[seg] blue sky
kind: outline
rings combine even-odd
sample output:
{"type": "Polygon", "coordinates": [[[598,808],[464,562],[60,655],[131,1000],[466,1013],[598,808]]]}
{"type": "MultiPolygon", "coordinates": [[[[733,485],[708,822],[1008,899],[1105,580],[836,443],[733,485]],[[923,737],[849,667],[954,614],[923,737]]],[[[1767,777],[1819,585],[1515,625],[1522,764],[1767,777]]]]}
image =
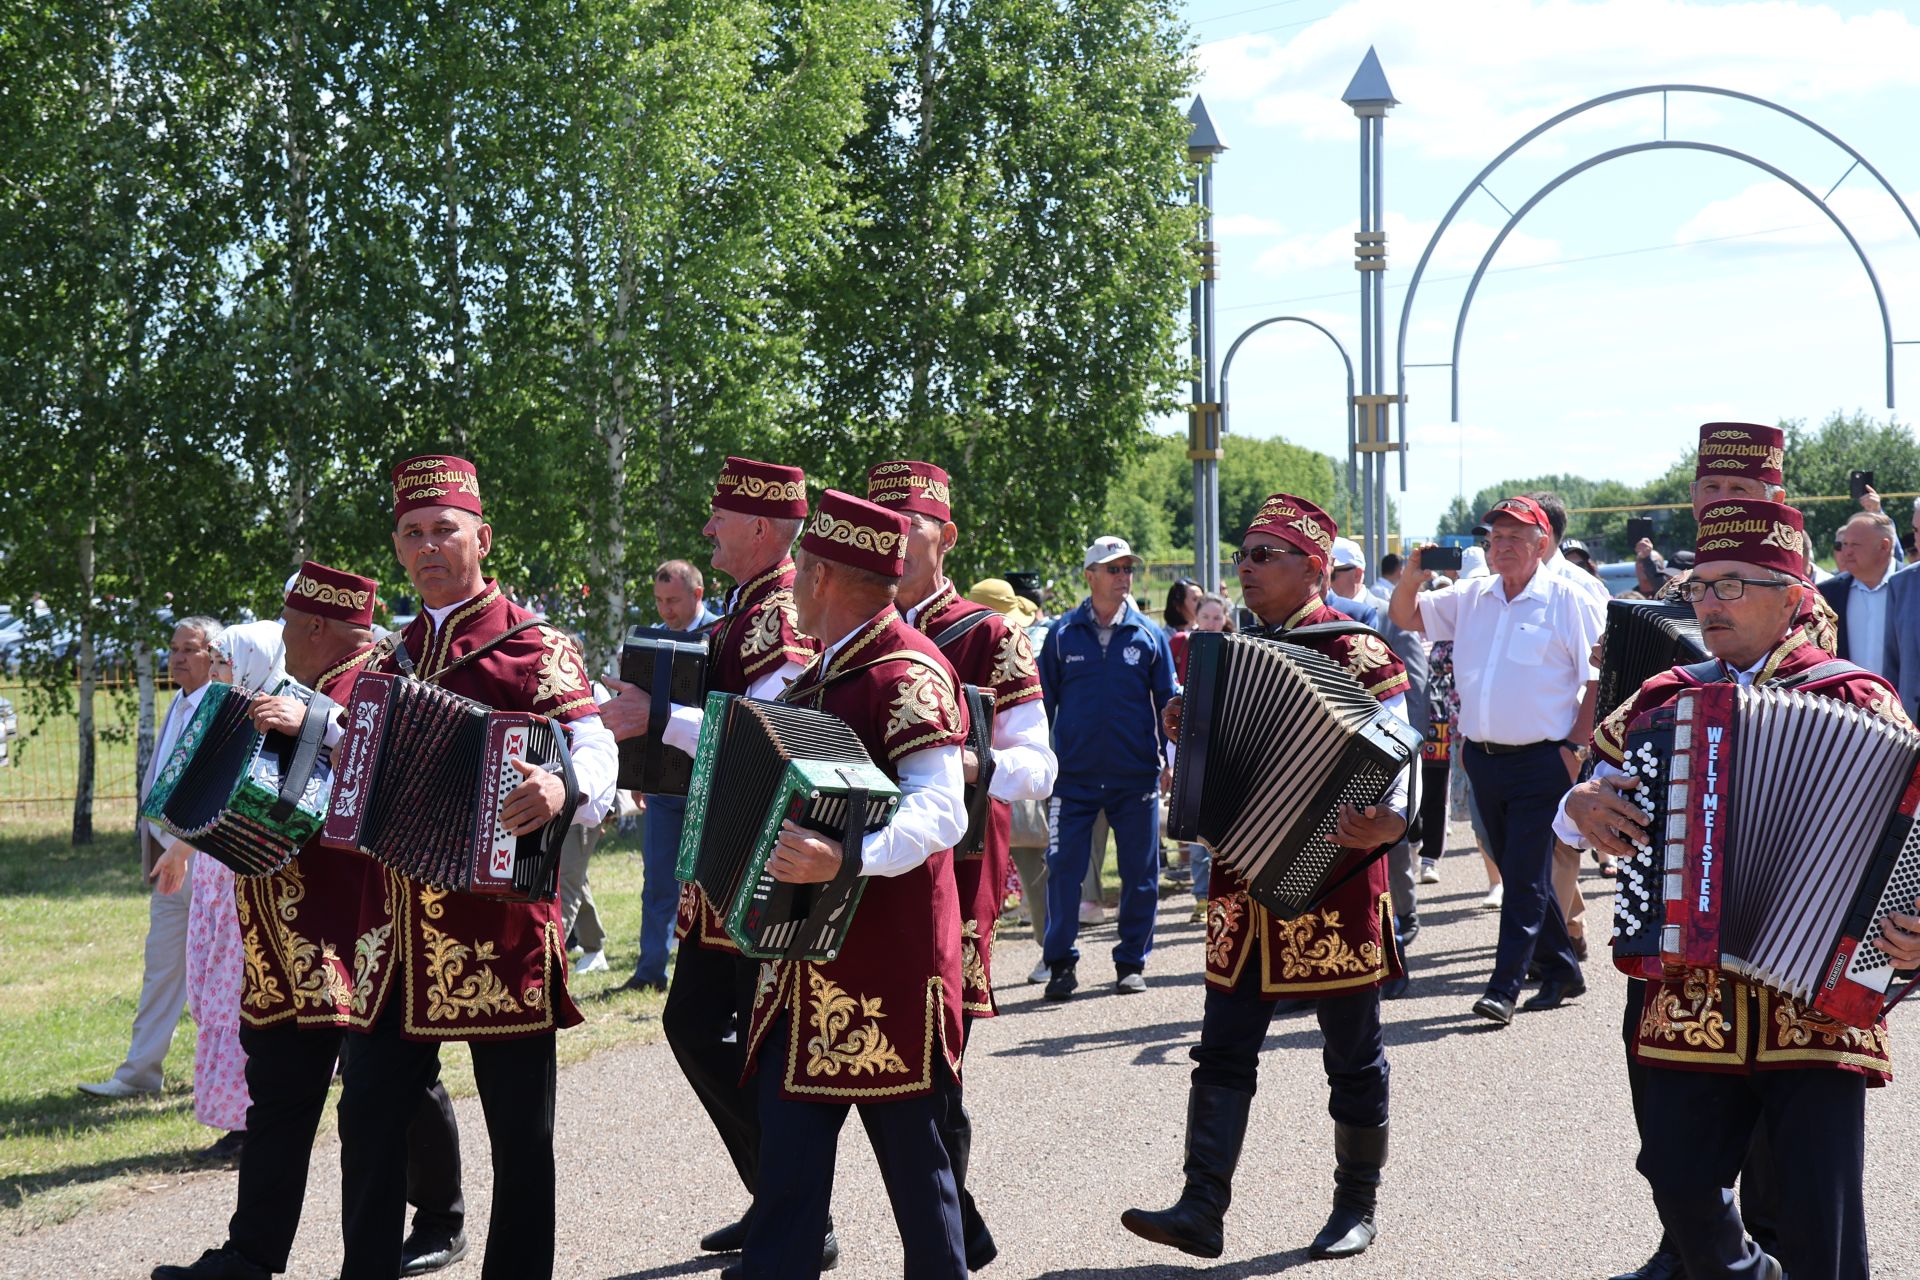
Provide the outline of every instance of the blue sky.
{"type": "MultiPolygon", "coordinates": [[[[1338,97],[1372,44],[1401,103],[1386,122],[1388,378],[1405,288],[1434,228],[1463,186],[1505,147],[1554,113],[1600,94],[1655,83],[1697,83],[1758,94],[1811,118],[1862,152],[1920,216],[1920,5],[1680,0],[1191,0],[1186,11],[1200,45],[1201,92],[1229,148],[1215,170],[1221,347],[1264,316],[1299,313],[1329,326],[1358,358],[1359,306],[1351,243],[1357,224],[1358,123],[1338,97]]],[[[1886,416],[1883,331],[1869,280],[1843,238],[1814,205],[1761,170],[1720,156],[1674,151],[1616,159],[1572,180],[1535,208],[1505,243],[1473,304],[1461,356],[1461,422],[1451,422],[1446,369],[1408,370],[1409,488],[1399,499],[1406,533],[1428,532],[1454,495],[1511,477],[1563,471],[1638,483],[1662,471],[1691,444],[1703,420],[1819,419],[1837,408],[1886,416]]],[[[1785,116],[1729,99],[1671,95],[1666,135],[1748,151],[1825,195],[1861,241],[1881,280],[1896,340],[1920,340],[1920,241],[1885,192],[1840,149],[1785,116]]],[[[1333,347],[1303,327],[1280,325],[1247,342],[1232,368],[1232,430],[1287,438],[1344,457],[1344,378],[1333,347]]],[[[1661,136],[1661,97],[1655,95],[1599,108],[1537,139],[1487,180],[1493,194],[1512,209],[1569,166],[1595,153],[1661,136]]],[[[1479,192],[1436,248],[1409,322],[1408,363],[1447,361],[1466,278],[1507,215],[1479,192]]],[[[1920,345],[1895,347],[1899,418],[1920,403],[1920,345]]]]}

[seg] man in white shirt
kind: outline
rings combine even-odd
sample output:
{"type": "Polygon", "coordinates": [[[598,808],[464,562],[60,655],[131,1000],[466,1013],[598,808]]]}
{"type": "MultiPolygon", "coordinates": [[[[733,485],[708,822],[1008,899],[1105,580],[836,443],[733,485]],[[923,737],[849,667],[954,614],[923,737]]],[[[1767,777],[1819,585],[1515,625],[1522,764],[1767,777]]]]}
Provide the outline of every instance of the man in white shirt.
{"type": "Polygon", "coordinates": [[[1887,651],[1894,547],[1898,535],[1891,518],[1876,512],[1860,512],[1849,518],[1836,535],[1836,566],[1841,572],[1819,583],[1817,588],[1839,618],[1835,655],[1883,676],[1889,672],[1887,651]]]}
{"type": "Polygon", "coordinates": [[[1462,754],[1504,887],[1497,958],[1485,993],[1472,1008],[1497,1025],[1508,1025],[1530,960],[1543,972],[1542,988],[1524,1007],[1549,1010],[1585,992],[1585,982],[1551,884],[1553,814],[1575,773],[1575,749],[1592,732],[1588,687],[1597,678],[1588,657],[1604,626],[1604,606],[1591,593],[1546,566],[1554,547],[1550,518],[1535,500],[1522,496],[1503,500],[1487,513],[1489,577],[1462,580],[1443,591],[1421,591],[1434,574],[1422,568],[1418,551],[1392,598],[1390,612],[1396,625],[1454,643],[1453,661],[1460,706],[1462,754]]]}
{"type": "MultiPolygon", "coordinates": [[[[158,1092],[162,1084],[162,1065],[186,1001],[186,942],[190,893],[181,892],[193,850],[152,820],[138,820],[143,876],[152,883],[142,985],[128,1055],[108,1081],[80,1084],[81,1091],[104,1098],[123,1098],[158,1092]]],[[[184,729],[191,720],[210,681],[214,645],[223,632],[222,624],[208,616],[183,618],[174,631],[169,652],[169,674],[179,689],[165,713],[140,789],[142,806],[184,729]]]]}

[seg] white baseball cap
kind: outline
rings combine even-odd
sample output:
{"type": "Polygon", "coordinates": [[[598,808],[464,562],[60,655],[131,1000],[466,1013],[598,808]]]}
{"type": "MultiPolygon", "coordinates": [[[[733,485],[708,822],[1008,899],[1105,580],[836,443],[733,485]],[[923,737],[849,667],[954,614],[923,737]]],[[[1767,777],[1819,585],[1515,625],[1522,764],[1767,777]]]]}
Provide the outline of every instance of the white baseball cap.
{"type": "Polygon", "coordinates": [[[1349,538],[1337,537],[1332,541],[1331,564],[1332,569],[1341,569],[1353,567],[1364,567],[1364,559],[1362,551],[1358,544],[1349,538]]]}
{"type": "Polygon", "coordinates": [[[1140,557],[1133,552],[1128,542],[1121,537],[1108,535],[1096,538],[1085,550],[1082,568],[1089,568],[1125,558],[1140,563],[1140,557]]]}

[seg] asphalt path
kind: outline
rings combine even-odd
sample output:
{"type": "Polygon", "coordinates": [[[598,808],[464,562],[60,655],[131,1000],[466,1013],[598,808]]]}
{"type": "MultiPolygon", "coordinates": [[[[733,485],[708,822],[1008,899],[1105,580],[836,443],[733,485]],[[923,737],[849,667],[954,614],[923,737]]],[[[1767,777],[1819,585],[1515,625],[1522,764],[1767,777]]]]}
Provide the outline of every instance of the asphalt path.
{"type": "MultiPolygon", "coordinates": [[[[1023,980],[1038,954],[1022,921],[1006,921],[995,963],[1002,1017],[977,1024],[965,1074],[975,1133],[973,1190],[1002,1247],[985,1276],[1009,1280],[1167,1280],[1198,1275],[1223,1280],[1290,1273],[1347,1280],[1375,1277],[1604,1277],[1643,1260],[1658,1233],[1635,1157],[1618,1034],[1625,985],[1597,946],[1584,999],[1497,1030],[1469,1013],[1491,963],[1496,915],[1478,909],[1484,886],[1475,856],[1444,861],[1444,883],[1424,889],[1411,995],[1387,1005],[1386,1034],[1392,1066],[1393,1145],[1381,1194],[1380,1240],[1356,1260],[1310,1262],[1304,1248],[1325,1218],[1331,1192],[1332,1138],[1316,1026],[1310,1016],[1277,1019],[1269,1036],[1221,1261],[1210,1264],[1137,1240],[1118,1225],[1125,1206],[1166,1207],[1179,1193],[1186,1086],[1202,1000],[1202,927],[1188,922],[1184,896],[1165,900],[1142,996],[1111,990],[1112,925],[1084,930],[1080,996],[1052,1005],[1023,980]]],[[[559,1277],[622,1280],[714,1275],[726,1259],[698,1253],[696,1237],[745,1209],[745,1197],[665,1044],[616,1048],[562,1072],[559,1089],[559,1277]]],[[[187,1262],[222,1239],[233,1198],[233,1174],[208,1172],[130,1197],[71,1222],[0,1243],[0,1277],[144,1277],[156,1262],[187,1262]]],[[[1866,1196],[1876,1278],[1920,1280],[1919,1091],[1909,1082],[1869,1093],[1866,1196]]],[[[901,1253],[871,1152],[857,1123],[843,1130],[834,1199],[846,1280],[901,1276],[901,1253]]],[[[291,1275],[332,1277],[339,1262],[338,1147],[330,1139],[317,1148],[291,1275]]],[[[492,1186],[477,1099],[459,1103],[474,1253],[447,1276],[478,1280],[492,1186]]],[[[1597,942],[1603,939],[1611,883],[1590,872],[1584,882],[1597,942]]],[[[1904,1070],[1920,1041],[1905,1034],[1920,1021],[1903,1010],[1895,1019],[1895,1055],[1904,1070]]]]}

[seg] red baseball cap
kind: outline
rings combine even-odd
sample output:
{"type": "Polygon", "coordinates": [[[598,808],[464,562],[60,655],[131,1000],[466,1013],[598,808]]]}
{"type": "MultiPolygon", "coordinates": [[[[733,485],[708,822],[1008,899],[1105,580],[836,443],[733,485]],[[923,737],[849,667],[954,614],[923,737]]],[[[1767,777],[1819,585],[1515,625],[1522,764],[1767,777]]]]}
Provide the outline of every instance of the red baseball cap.
{"type": "Polygon", "coordinates": [[[1529,497],[1517,496],[1503,499],[1488,510],[1482,517],[1482,523],[1491,526],[1496,517],[1502,516],[1546,530],[1551,531],[1551,521],[1539,504],[1529,497]]]}

